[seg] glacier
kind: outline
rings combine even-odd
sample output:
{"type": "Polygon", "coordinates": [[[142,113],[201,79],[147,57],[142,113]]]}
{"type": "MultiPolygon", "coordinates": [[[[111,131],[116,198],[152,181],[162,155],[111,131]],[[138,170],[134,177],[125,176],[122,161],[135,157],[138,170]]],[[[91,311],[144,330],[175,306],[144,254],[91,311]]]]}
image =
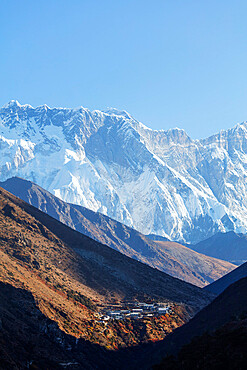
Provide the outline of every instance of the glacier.
{"type": "Polygon", "coordinates": [[[113,218],[146,234],[157,234],[179,242],[196,243],[218,232],[234,231],[238,233],[247,233],[247,123],[244,122],[203,140],[192,140],[183,129],[152,130],[136,120],[129,113],[112,108],[104,111],[95,110],[91,111],[82,107],[74,109],[64,108],[51,108],[45,105],[34,108],[30,105],[23,105],[13,100],[0,109],[0,181],[16,176],[35,182],[64,201],[80,205],[113,218]]]}

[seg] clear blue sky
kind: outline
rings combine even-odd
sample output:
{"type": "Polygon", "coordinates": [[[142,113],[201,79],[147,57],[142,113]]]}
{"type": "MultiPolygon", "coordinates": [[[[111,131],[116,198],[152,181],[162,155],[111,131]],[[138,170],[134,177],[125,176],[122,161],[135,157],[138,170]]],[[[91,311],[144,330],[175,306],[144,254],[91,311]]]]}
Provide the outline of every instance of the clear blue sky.
{"type": "Polygon", "coordinates": [[[166,129],[177,126],[184,129],[194,138],[204,137],[247,119],[247,2],[235,0],[166,0],[66,0],[0,0],[0,106],[13,99],[36,106],[46,103],[50,106],[76,107],[81,105],[90,109],[101,109],[112,107],[126,110],[149,127],[156,129],[166,129]]]}

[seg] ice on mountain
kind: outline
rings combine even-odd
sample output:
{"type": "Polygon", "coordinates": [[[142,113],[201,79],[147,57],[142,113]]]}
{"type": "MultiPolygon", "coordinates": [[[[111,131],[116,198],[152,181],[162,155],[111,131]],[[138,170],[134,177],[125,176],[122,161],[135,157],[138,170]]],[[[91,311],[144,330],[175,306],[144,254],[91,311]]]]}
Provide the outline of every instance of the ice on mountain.
{"type": "Polygon", "coordinates": [[[126,112],[110,108],[104,112],[96,110],[92,112],[82,107],[76,109],[22,106],[17,102],[13,101],[0,109],[0,177],[2,181],[13,176],[19,176],[33,181],[66,201],[83,205],[95,211],[101,212],[139,230],[145,234],[156,233],[172,239],[195,242],[207,237],[218,231],[234,230],[238,232],[247,233],[247,182],[247,122],[203,140],[192,140],[184,130],[176,128],[164,131],[152,130],[140,123],[126,112]]]}

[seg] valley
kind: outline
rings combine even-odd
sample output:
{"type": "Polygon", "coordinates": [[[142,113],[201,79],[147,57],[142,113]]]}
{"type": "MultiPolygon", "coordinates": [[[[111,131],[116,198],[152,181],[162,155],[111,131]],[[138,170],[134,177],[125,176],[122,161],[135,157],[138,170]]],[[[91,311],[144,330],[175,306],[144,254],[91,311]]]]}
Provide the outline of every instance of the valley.
{"type": "MultiPolygon", "coordinates": [[[[198,310],[212,300],[213,295],[161,272],[123,255],[73,230],[0,188],[0,294],[9,291],[20,298],[20,303],[16,300],[17,306],[11,303],[14,317],[15,327],[22,332],[26,320],[24,314],[17,313],[21,308],[23,299],[27,304],[27,312],[33,312],[27,321],[40,338],[48,331],[48,338],[43,341],[43,356],[37,351],[34,338],[31,354],[27,351],[21,353],[11,352],[10,343],[22,347],[29,338],[24,336],[10,337],[9,342],[6,341],[13,329],[3,300],[0,305],[1,324],[4,329],[0,334],[2,349],[0,353],[0,360],[23,367],[30,355],[39,363],[43,359],[52,359],[57,366],[67,358],[73,357],[79,364],[82,359],[77,350],[73,356],[66,350],[67,346],[80,346],[81,340],[87,342],[87,346],[99,346],[94,349],[106,364],[111,355],[104,354],[103,348],[110,350],[132,347],[144,343],[155,342],[163,339],[177,327],[182,325],[198,310]],[[107,326],[99,320],[102,308],[116,303],[121,306],[127,301],[131,302],[157,305],[161,302],[172,304],[172,310],[155,316],[144,316],[137,319],[130,317],[119,320],[109,320],[107,326]],[[54,356],[49,356],[49,340],[57,348],[62,345],[64,356],[55,351],[54,356]],[[42,327],[35,325],[36,317],[41,317],[42,327]],[[53,330],[58,339],[54,338],[53,330]],[[51,329],[46,329],[46,324],[51,329]]],[[[91,361],[83,351],[86,361],[91,361]]]]}
{"type": "Polygon", "coordinates": [[[247,88],[246,59],[247,50],[246,1],[128,1],[6,0],[0,2],[0,329],[0,370],[247,370],[247,120],[246,102],[247,88]]]}
{"type": "MultiPolygon", "coordinates": [[[[224,182],[228,181],[233,164],[238,170],[238,176],[242,180],[243,158],[239,162],[232,156],[230,146],[224,147],[230,138],[241,134],[242,151],[245,144],[245,123],[225,132],[219,149],[217,136],[194,143],[182,130],[154,131],[148,129],[126,113],[113,110],[105,112],[90,112],[84,109],[63,111],[42,107],[21,106],[18,102],[12,102],[0,110],[1,148],[3,154],[0,165],[0,334],[0,369],[96,369],[135,369],[139,368],[148,369],[155,365],[158,369],[180,366],[180,358],[191,365],[188,354],[195,346],[195,359],[204,343],[209,346],[207,361],[211,362],[212,342],[216,341],[216,349],[224,339],[218,329],[232,338],[245,332],[245,295],[240,297],[245,288],[240,279],[246,277],[246,264],[238,265],[245,261],[246,233],[244,200],[224,188],[224,182]],[[217,150],[223,150],[226,166],[224,174],[218,169],[223,181],[220,192],[208,176],[216,164],[210,159],[215,158],[217,150]],[[227,310],[229,296],[237,303],[227,310]],[[187,161],[190,168],[181,166],[181,159],[187,161]],[[210,329],[210,338],[204,335],[210,329]],[[198,343],[192,341],[199,336],[198,343]],[[66,123],[74,121],[71,127],[66,123]]],[[[235,350],[241,352],[241,344],[235,350]]]]}
{"type": "Polygon", "coordinates": [[[204,255],[183,246],[181,244],[168,241],[155,241],[135,230],[102,214],[94,212],[84,207],[67,203],[61,200],[34,183],[23,179],[14,177],[4,182],[0,182],[0,185],[6,190],[70,227],[95,240],[112,248],[128,256],[171,275],[198,286],[202,287],[226,274],[237,266],[228,262],[204,255]]]}

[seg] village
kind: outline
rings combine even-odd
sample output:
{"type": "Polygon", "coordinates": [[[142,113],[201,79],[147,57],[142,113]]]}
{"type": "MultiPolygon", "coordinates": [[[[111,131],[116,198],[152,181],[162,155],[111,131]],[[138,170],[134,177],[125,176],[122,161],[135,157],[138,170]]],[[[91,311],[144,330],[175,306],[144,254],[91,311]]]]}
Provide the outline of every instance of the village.
{"type": "Polygon", "coordinates": [[[106,323],[110,320],[138,319],[152,317],[156,317],[162,315],[171,313],[172,311],[171,305],[167,303],[152,303],[150,304],[142,302],[129,302],[124,307],[116,309],[111,308],[107,307],[99,314],[99,322],[103,322],[106,323]]]}

